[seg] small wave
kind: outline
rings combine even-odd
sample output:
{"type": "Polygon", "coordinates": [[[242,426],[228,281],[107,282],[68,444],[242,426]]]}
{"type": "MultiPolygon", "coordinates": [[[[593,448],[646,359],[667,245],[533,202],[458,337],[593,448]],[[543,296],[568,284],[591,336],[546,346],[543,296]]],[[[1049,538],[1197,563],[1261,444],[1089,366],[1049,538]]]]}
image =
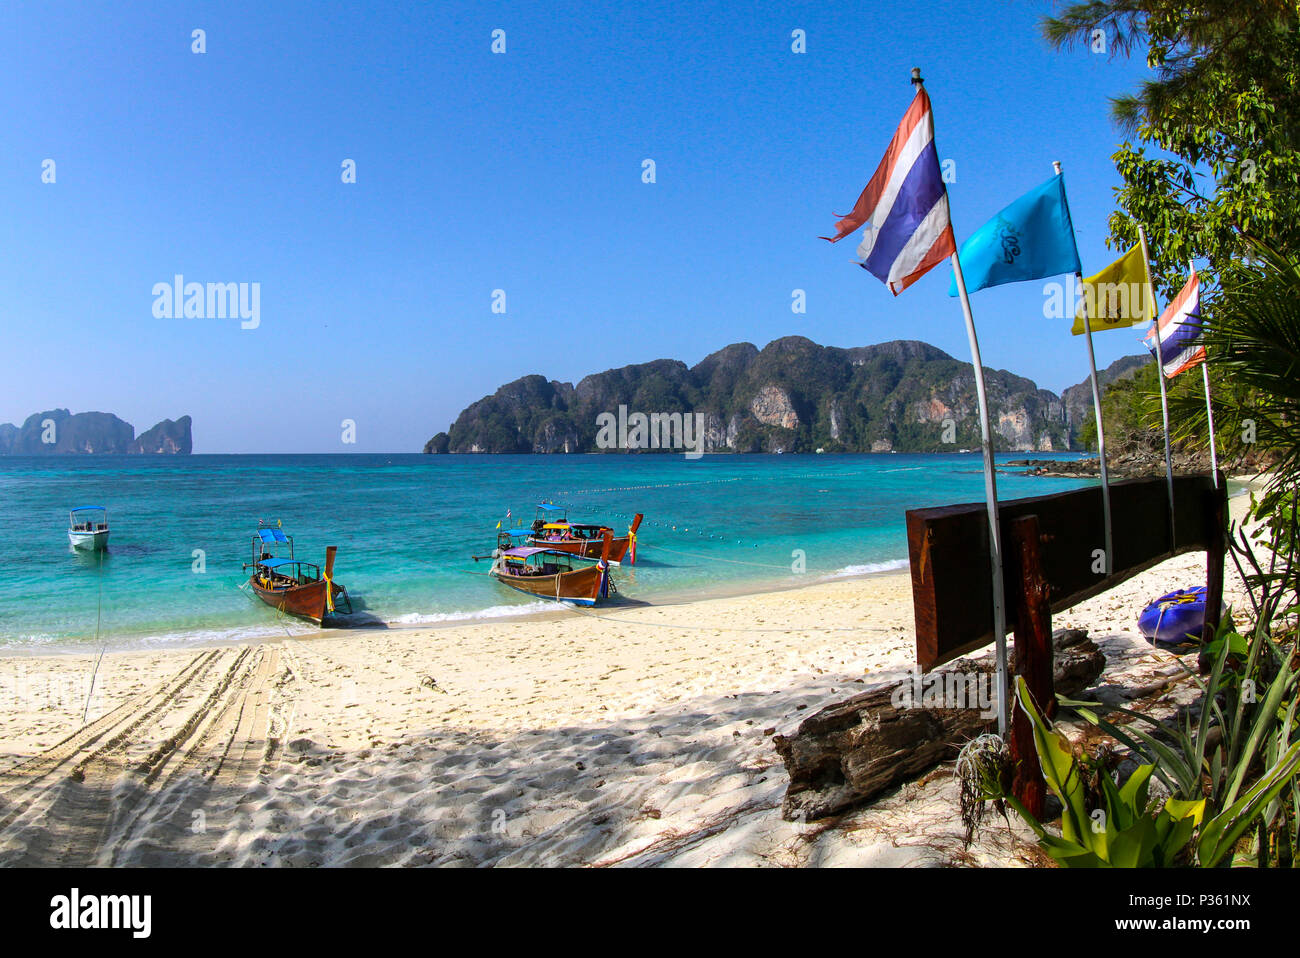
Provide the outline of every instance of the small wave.
{"type": "Polygon", "coordinates": [[[188,630],[181,632],[167,632],[135,637],[124,637],[120,640],[110,640],[109,649],[118,648],[205,644],[209,643],[246,642],[263,640],[288,635],[295,637],[317,631],[317,627],[309,623],[286,617],[276,623],[188,630]]]}
{"type": "MultiPolygon", "coordinates": [[[[85,654],[97,652],[101,647],[109,651],[141,651],[232,643],[253,643],[287,637],[296,638],[317,634],[322,630],[313,624],[285,616],[279,621],[235,626],[162,631],[151,633],[119,633],[106,635],[99,641],[82,637],[37,633],[0,641],[0,655],[17,653],[60,654],[85,654]]],[[[480,610],[439,613],[408,613],[384,620],[384,624],[400,626],[425,625],[446,622],[468,622],[520,616],[556,610],[554,602],[538,600],[524,604],[495,606],[480,610]]],[[[356,623],[347,616],[340,616],[340,623],[345,626],[356,623]]]]}
{"type": "Polygon", "coordinates": [[[475,611],[465,611],[441,613],[422,613],[414,612],[401,615],[389,620],[393,625],[421,625],[442,622],[483,620],[526,615],[555,610],[558,604],[548,601],[537,601],[519,605],[494,606],[475,611]]]}
{"type": "Polygon", "coordinates": [[[898,559],[881,562],[846,566],[824,577],[828,579],[833,579],[862,576],[877,573],[892,571],[907,568],[910,562],[906,559],[898,559]]]}
{"type": "Polygon", "coordinates": [[[0,654],[16,653],[63,654],[91,654],[100,651],[143,651],[215,644],[254,642],[290,635],[294,637],[314,631],[315,626],[290,620],[291,624],[273,624],[189,629],[142,633],[134,632],[107,633],[98,640],[83,636],[51,635],[42,633],[25,635],[0,643],[0,654]]]}

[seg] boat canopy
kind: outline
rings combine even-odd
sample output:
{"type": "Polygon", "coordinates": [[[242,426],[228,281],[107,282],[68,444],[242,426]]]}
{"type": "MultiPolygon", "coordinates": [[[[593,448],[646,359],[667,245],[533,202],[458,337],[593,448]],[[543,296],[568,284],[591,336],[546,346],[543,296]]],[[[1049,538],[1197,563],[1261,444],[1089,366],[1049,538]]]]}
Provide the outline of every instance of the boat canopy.
{"type": "Polygon", "coordinates": [[[540,503],[536,508],[547,511],[564,511],[565,507],[549,503],[540,503]]]}
{"type": "Polygon", "coordinates": [[[502,551],[502,554],[509,557],[520,558],[525,558],[540,553],[551,551],[545,548],[539,547],[518,547],[502,551]]]}
{"type": "Polygon", "coordinates": [[[95,505],[88,506],[77,507],[69,511],[74,513],[88,511],[106,511],[105,506],[95,505]]]}
{"type": "Polygon", "coordinates": [[[288,543],[288,537],[278,528],[263,528],[256,531],[262,542],[270,543],[275,542],[284,543],[288,543]]]}
{"type": "Polygon", "coordinates": [[[570,528],[570,524],[566,522],[559,523],[547,523],[542,527],[545,529],[566,529],[570,528]]]}
{"type": "MultiPolygon", "coordinates": [[[[304,560],[297,560],[292,558],[282,557],[277,558],[273,558],[259,562],[258,565],[268,569],[275,569],[286,565],[295,564],[302,564],[304,560]]],[[[312,563],[305,563],[310,565],[312,563]]]]}
{"type": "Polygon", "coordinates": [[[513,537],[529,536],[533,534],[533,529],[512,529],[510,530],[502,530],[502,534],[503,534],[513,537]]]}

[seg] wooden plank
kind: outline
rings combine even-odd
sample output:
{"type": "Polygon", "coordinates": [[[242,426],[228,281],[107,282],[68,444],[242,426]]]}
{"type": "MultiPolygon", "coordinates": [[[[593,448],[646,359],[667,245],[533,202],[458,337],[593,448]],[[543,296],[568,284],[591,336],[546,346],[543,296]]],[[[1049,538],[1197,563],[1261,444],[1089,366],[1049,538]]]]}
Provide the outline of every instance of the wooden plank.
{"type": "Polygon", "coordinates": [[[1225,556],[1227,545],[1226,498],[1216,490],[1205,495],[1204,509],[1209,527],[1208,533],[1210,540],[1207,550],[1207,588],[1202,638],[1202,643],[1209,643],[1215,636],[1221,619],[1225,556]]]}
{"type": "MultiPolygon", "coordinates": [[[[1012,522],[1011,550],[1018,556],[1021,575],[1015,633],[1015,675],[1024,679],[1030,696],[1038,710],[1050,718],[1055,713],[1056,699],[1053,678],[1053,655],[1051,615],[1048,603],[1050,591],[1042,572],[1040,531],[1037,515],[1019,517],[1012,522]]],[[[1015,765],[1011,792],[1031,814],[1040,820],[1045,816],[1047,788],[1037,754],[1032,724],[1023,709],[1015,708],[1012,713],[1010,744],[1015,765]]]]}
{"type": "MultiPolygon", "coordinates": [[[[1102,503],[1100,486],[999,503],[1002,542],[1012,541],[1011,524],[1023,516],[1037,515],[1043,540],[1040,561],[1050,592],[1050,611],[1059,612],[1100,593],[1176,554],[1222,547],[1222,534],[1215,535],[1216,521],[1206,505],[1208,495],[1225,504],[1226,481],[1216,490],[1210,476],[1174,477],[1176,547],[1169,530],[1167,493],[1164,478],[1130,480],[1111,484],[1114,553],[1109,576],[1104,572],[1102,503]]],[[[985,504],[971,503],[910,511],[906,514],[919,665],[925,671],[992,642],[992,591],[985,504]]],[[[1016,550],[1004,550],[1007,627],[1015,629],[1021,574],[1016,550]]]]}

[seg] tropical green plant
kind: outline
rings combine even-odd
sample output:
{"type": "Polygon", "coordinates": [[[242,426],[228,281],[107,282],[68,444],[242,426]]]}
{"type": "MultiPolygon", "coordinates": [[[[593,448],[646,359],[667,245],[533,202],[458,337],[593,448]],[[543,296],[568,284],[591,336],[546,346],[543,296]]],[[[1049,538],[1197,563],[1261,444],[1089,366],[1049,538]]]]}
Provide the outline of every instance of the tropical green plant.
{"type": "Polygon", "coordinates": [[[1216,864],[1246,828],[1257,822],[1266,832],[1273,824],[1289,849],[1295,847],[1295,818],[1276,800],[1287,790],[1294,806],[1300,809],[1300,791],[1295,780],[1300,767],[1300,743],[1296,725],[1297,689],[1300,677],[1290,658],[1261,627],[1250,640],[1231,630],[1225,623],[1211,647],[1215,655],[1208,679],[1189,674],[1201,689],[1199,715],[1186,711],[1178,726],[1129,709],[1113,708],[1062,698],[1059,703],[1101,729],[1153,765],[1153,772],[1179,800],[1206,800],[1208,821],[1198,837],[1197,854],[1201,864],[1216,864]],[[1122,725],[1105,717],[1109,710],[1134,721],[1122,725]],[[1244,648],[1245,658],[1238,672],[1227,669],[1244,648]]]}
{"type": "MultiPolygon", "coordinates": [[[[1274,505],[1279,497],[1293,493],[1300,478],[1300,253],[1285,254],[1263,244],[1250,243],[1251,261],[1233,270],[1230,281],[1208,299],[1203,312],[1209,324],[1204,340],[1211,366],[1222,378],[1231,380],[1240,388],[1216,398],[1219,432],[1231,442],[1257,444],[1278,454],[1266,506],[1274,505]]],[[[1185,399],[1175,404],[1181,418],[1204,423],[1204,409],[1194,410],[1185,399]]]]}
{"type": "MultiPolygon", "coordinates": [[[[1255,727],[1248,746],[1263,744],[1262,753],[1274,759],[1265,771],[1247,784],[1250,762],[1235,766],[1219,801],[1202,793],[1197,797],[1168,796],[1152,814],[1149,788],[1153,774],[1196,796],[1198,782],[1182,780],[1188,765],[1172,748],[1147,733],[1131,736],[1106,721],[1093,719],[1140,755],[1154,755],[1156,760],[1139,766],[1120,787],[1107,768],[1086,754],[1076,755],[1068,740],[1051,726],[1036,709],[1022,677],[1017,679],[1017,701],[1032,723],[1037,754],[1049,788],[1063,805],[1059,837],[1048,830],[1011,795],[997,792],[1000,785],[990,777],[987,797],[1005,800],[1033,830],[1044,850],[1065,867],[1159,867],[1189,863],[1211,868],[1220,864],[1248,830],[1281,809],[1281,798],[1300,772],[1300,741],[1289,741],[1295,718],[1295,698],[1285,713],[1284,733],[1264,743],[1254,743],[1255,727]],[[1091,804],[1085,783],[1091,780],[1099,783],[1101,803],[1091,804]]],[[[1222,763],[1212,757],[1207,764],[1220,769],[1222,763]]],[[[1133,717],[1152,721],[1139,713],[1129,712],[1133,717]]],[[[1275,703],[1270,699],[1262,708],[1271,708],[1275,703]]]]}
{"type": "Polygon", "coordinates": [[[1000,789],[1005,778],[985,777],[986,796],[1008,803],[1033,831],[1045,852],[1065,867],[1163,867],[1182,863],[1204,810],[1205,800],[1188,801],[1168,797],[1154,815],[1150,811],[1149,784],[1155,765],[1140,765],[1122,786],[1116,784],[1106,764],[1084,753],[1077,755],[1067,739],[1052,728],[1035,707],[1023,678],[1018,677],[1016,692],[1019,705],[1032,722],[1036,751],[1047,785],[1062,804],[1060,836],[1051,833],[1011,794],[1000,789]],[[1093,805],[1088,782],[1097,782],[1101,802],[1093,805]]]}
{"type": "Polygon", "coordinates": [[[1253,766],[1266,736],[1276,727],[1283,703],[1293,698],[1299,676],[1287,661],[1281,661],[1271,681],[1261,682],[1260,650],[1275,648],[1267,636],[1259,635],[1251,643],[1229,629],[1226,622],[1214,644],[1217,653],[1207,680],[1187,670],[1201,691],[1199,714],[1194,718],[1190,710],[1184,712],[1180,725],[1173,725],[1137,711],[1062,698],[1058,700],[1063,707],[1069,708],[1157,766],[1157,775],[1175,795],[1186,798],[1205,796],[1216,802],[1239,791],[1248,769],[1253,766]],[[1241,676],[1225,677],[1225,666],[1234,647],[1240,649],[1244,644],[1249,651],[1241,676]],[[1113,711],[1135,721],[1122,726],[1105,718],[1104,713],[1113,711]]]}
{"type": "Polygon", "coordinates": [[[1122,180],[1110,225],[1112,246],[1135,244],[1139,223],[1146,227],[1156,286],[1170,296],[1181,286],[1188,261],[1204,257],[1210,261],[1203,271],[1212,282],[1241,255],[1248,236],[1285,250],[1300,251],[1300,216],[1296,216],[1300,187],[1300,11],[1291,0],[1260,0],[1246,5],[1233,0],[1088,0],[1069,4],[1041,24],[1045,38],[1061,50],[1079,47],[1114,56],[1145,52],[1146,63],[1156,74],[1134,93],[1114,99],[1112,113],[1120,129],[1130,137],[1112,157],[1122,180]]]}
{"type": "MultiPolygon", "coordinates": [[[[1081,714],[1133,750],[1180,801],[1205,800],[1205,817],[1194,838],[1194,858],[1203,865],[1224,861],[1252,824],[1256,828],[1247,857],[1259,863],[1299,861],[1300,782],[1297,778],[1296,667],[1300,638],[1294,619],[1300,608],[1297,502],[1300,491],[1300,9],[1293,0],[1199,0],[1087,0],[1070,3],[1043,23],[1044,35],[1060,49],[1083,45],[1115,55],[1143,51],[1155,77],[1113,103],[1113,116],[1128,139],[1113,156],[1122,181],[1110,223],[1110,246],[1136,243],[1139,224],[1145,226],[1156,287],[1171,297],[1182,284],[1190,260],[1203,259],[1201,300],[1219,450],[1270,469],[1268,485],[1252,505],[1247,522],[1232,529],[1230,556],[1249,588],[1254,624],[1247,637],[1226,630],[1202,653],[1211,675],[1201,685],[1199,706],[1171,725],[1134,712],[1073,703],[1081,714]]],[[[1143,439],[1162,422],[1155,373],[1111,390],[1102,407],[1108,429],[1143,439]]],[[[1204,447],[1209,435],[1200,375],[1190,374],[1167,383],[1174,443],[1204,447]]]]}
{"type": "Polygon", "coordinates": [[[1011,780],[1012,765],[1009,750],[1001,736],[987,732],[970,740],[961,748],[953,772],[959,786],[959,815],[965,828],[964,842],[968,847],[981,824],[990,803],[997,812],[1006,818],[1006,806],[1003,798],[1006,793],[1005,783],[1011,780]]]}

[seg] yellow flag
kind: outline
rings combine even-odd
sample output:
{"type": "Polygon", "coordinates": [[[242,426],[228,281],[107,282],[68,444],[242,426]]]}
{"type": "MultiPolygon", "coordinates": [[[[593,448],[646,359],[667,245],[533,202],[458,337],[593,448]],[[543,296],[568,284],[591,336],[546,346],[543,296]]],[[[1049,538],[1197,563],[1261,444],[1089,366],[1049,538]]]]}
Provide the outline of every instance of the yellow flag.
{"type": "Polygon", "coordinates": [[[1072,330],[1073,335],[1085,334],[1084,312],[1086,308],[1092,332],[1151,323],[1155,317],[1154,300],[1142,249],[1140,243],[1098,273],[1082,280],[1082,297],[1072,330]]]}

